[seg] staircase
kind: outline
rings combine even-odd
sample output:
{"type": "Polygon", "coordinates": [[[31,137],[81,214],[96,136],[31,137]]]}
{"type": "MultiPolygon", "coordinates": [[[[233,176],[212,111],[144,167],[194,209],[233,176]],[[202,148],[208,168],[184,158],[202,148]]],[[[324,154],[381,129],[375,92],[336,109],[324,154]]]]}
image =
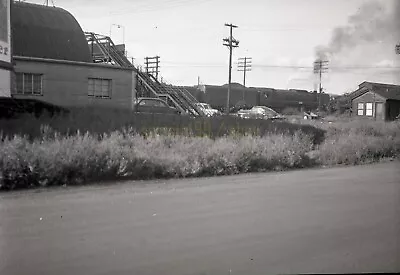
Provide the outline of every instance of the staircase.
{"type": "Polygon", "coordinates": [[[132,63],[128,59],[125,55],[123,51],[121,52],[113,42],[110,37],[93,33],[86,32],[85,35],[92,55],[93,63],[105,63],[115,65],[117,65],[121,67],[130,68],[134,67],[132,63]]]}
{"type": "MultiPolygon", "coordinates": [[[[148,96],[164,99],[168,104],[177,108],[182,114],[186,114],[194,116],[205,116],[204,112],[195,104],[198,103],[197,99],[184,88],[160,83],[158,80],[148,73],[137,70],[138,80],[138,89],[146,90],[148,96]]],[[[134,68],[134,66],[125,55],[123,51],[119,50],[110,37],[89,32],[85,33],[88,45],[92,54],[93,63],[103,63],[117,66],[125,68],[134,68]]]]}
{"type": "Polygon", "coordinates": [[[183,87],[178,87],[170,85],[160,83],[151,75],[144,72],[138,71],[138,77],[140,84],[145,86],[151,92],[153,96],[161,98],[173,105],[183,113],[195,116],[205,116],[204,112],[195,104],[198,103],[197,99],[193,96],[183,87]]]}

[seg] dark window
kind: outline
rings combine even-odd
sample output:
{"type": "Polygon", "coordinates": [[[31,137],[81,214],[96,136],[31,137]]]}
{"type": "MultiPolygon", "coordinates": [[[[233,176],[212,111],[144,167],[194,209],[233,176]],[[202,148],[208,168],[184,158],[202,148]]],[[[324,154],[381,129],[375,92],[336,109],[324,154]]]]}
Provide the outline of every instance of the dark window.
{"type": "Polygon", "coordinates": [[[42,76],[40,75],[35,75],[31,76],[33,77],[33,94],[37,95],[41,95],[42,93],[42,76]]]}
{"type": "Polygon", "coordinates": [[[42,77],[44,77],[40,74],[22,73],[16,73],[16,93],[18,94],[31,95],[42,95],[43,93],[42,77]]]}
{"type": "Polygon", "coordinates": [[[110,79],[105,79],[89,78],[88,81],[88,96],[92,97],[101,98],[111,98],[112,84],[110,79]]]}
{"type": "Polygon", "coordinates": [[[21,73],[17,73],[16,76],[16,88],[17,86],[16,93],[19,94],[23,94],[23,74],[21,73]]]}

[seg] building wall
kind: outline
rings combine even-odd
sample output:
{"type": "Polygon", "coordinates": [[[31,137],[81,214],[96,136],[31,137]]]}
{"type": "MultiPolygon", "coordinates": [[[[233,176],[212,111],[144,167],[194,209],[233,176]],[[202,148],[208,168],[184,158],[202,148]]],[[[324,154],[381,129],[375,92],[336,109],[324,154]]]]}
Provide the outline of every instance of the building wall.
{"type": "Polygon", "coordinates": [[[11,72],[8,70],[4,70],[0,68],[0,97],[10,97],[10,91],[11,89],[10,84],[11,86],[10,76],[11,72]]]}
{"type": "MultiPolygon", "coordinates": [[[[372,92],[367,92],[352,100],[352,116],[357,117],[371,118],[372,120],[375,116],[375,110],[376,104],[373,103],[384,103],[383,104],[383,114],[386,114],[386,100],[382,97],[372,92]],[[366,103],[372,103],[373,110],[372,111],[373,115],[371,116],[367,116],[366,113],[366,103]],[[358,115],[358,103],[364,103],[364,109],[363,114],[362,116],[358,115]]],[[[386,115],[384,115],[382,119],[386,119],[386,115]]]]}
{"type": "Polygon", "coordinates": [[[43,74],[43,95],[26,95],[12,94],[17,98],[33,98],[61,106],[68,107],[74,107],[93,106],[117,108],[130,109],[136,92],[136,76],[135,72],[129,69],[112,68],[94,64],[78,64],[58,62],[16,60],[15,72],[43,74]],[[112,80],[112,87],[111,98],[97,98],[88,96],[88,78],[100,78],[112,80]]]}
{"type": "Polygon", "coordinates": [[[11,80],[10,79],[12,67],[11,36],[11,21],[10,23],[11,15],[11,10],[12,0],[0,0],[0,97],[10,97],[11,80]]]}

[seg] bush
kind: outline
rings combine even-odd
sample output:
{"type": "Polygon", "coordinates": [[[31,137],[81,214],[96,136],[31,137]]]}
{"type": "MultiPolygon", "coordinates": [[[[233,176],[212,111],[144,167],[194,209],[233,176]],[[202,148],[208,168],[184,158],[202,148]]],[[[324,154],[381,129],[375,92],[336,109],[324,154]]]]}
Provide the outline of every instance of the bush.
{"type": "Polygon", "coordinates": [[[207,137],[175,137],[158,135],[154,133],[150,136],[145,137],[125,131],[103,135],[100,140],[88,133],[65,137],[61,137],[57,132],[31,142],[26,138],[16,136],[10,139],[5,139],[0,146],[0,189],[8,190],[31,187],[80,184],[102,179],[142,179],[222,175],[226,175],[254,171],[266,171],[280,169],[287,169],[310,166],[309,160],[306,155],[313,145],[310,137],[300,132],[296,133],[292,136],[282,135],[274,135],[263,137],[246,136],[242,137],[223,137],[213,140],[207,137]]]}
{"type": "Polygon", "coordinates": [[[258,120],[245,120],[232,117],[200,118],[134,115],[120,111],[108,111],[101,114],[81,110],[82,114],[78,112],[60,117],[44,117],[40,120],[28,116],[25,120],[5,120],[0,122],[1,127],[0,134],[0,191],[43,186],[71,185],[103,180],[167,178],[179,178],[199,176],[227,175],[240,173],[281,170],[324,165],[346,164],[350,165],[378,161],[383,158],[400,156],[400,122],[355,121],[326,123],[322,121],[307,121],[304,125],[258,120]]]}
{"type": "Polygon", "coordinates": [[[343,123],[319,124],[326,132],[327,139],[318,147],[318,162],[323,165],[346,164],[357,164],[377,161],[383,158],[395,157],[400,154],[400,124],[395,122],[387,123],[383,122],[369,121],[362,120],[360,121],[352,121],[343,123]]]}

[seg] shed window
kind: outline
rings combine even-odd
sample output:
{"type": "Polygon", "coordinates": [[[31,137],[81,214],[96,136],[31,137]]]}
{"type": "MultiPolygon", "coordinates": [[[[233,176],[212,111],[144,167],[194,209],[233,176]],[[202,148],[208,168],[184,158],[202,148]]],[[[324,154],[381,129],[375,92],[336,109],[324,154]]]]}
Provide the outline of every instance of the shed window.
{"type": "Polygon", "coordinates": [[[43,80],[42,82],[43,75],[39,74],[23,73],[16,73],[16,93],[18,94],[33,95],[42,95],[43,93],[43,80]]]}
{"type": "Polygon", "coordinates": [[[113,82],[109,79],[108,79],[88,78],[88,96],[90,97],[103,98],[111,98],[112,83],[113,82]]]}
{"type": "Polygon", "coordinates": [[[373,104],[371,103],[366,103],[366,116],[373,116],[373,104]]]}
{"type": "Polygon", "coordinates": [[[363,116],[364,114],[364,103],[358,103],[357,112],[357,113],[359,116],[363,116]]]}

